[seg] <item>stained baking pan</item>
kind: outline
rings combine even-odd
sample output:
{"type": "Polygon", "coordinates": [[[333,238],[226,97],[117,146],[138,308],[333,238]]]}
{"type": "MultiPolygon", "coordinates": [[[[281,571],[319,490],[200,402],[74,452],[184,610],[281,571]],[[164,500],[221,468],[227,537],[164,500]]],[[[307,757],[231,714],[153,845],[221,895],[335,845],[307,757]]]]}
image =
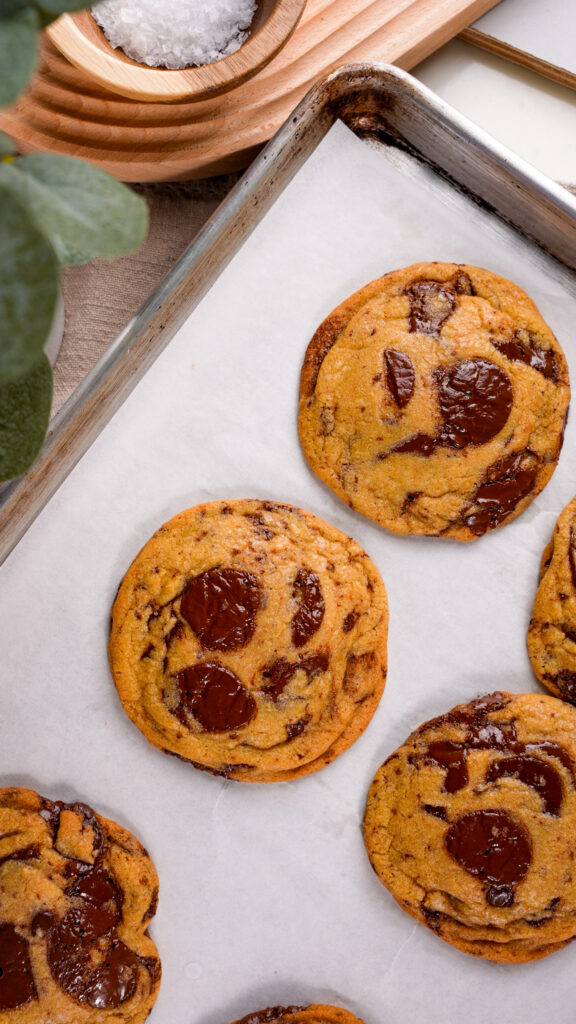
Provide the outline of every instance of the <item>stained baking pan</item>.
{"type": "Polygon", "coordinates": [[[334,74],[308,97],[54,423],[45,451],[29,478],[10,487],[2,510],[3,554],[22,538],[0,570],[0,662],[3,674],[0,758],[0,783],[29,785],[50,798],[88,803],[141,838],[159,870],[161,902],[150,930],[163,961],[163,985],[150,1022],[226,1024],[264,1006],[321,1003],[346,1006],[367,1024],[480,1024],[497,1019],[509,1024],[572,1023],[574,946],[532,964],[511,968],[465,956],[404,914],[376,879],[364,851],[360,827],[366,794],[377,766],[422,722],[463,701],[494,690],[538,691],[524,645],[541,555],[559,512],[575,493],[576,420],[569,420],[562,454],[551,482],[517,520],[468,545],[389,534],[341,503],[308,469],[298,444],[296,421],[299,369],[309,340],[319,322],[346,296],[385,271],[430,258],[476,263],[514,280],[533,297],[575,366],[575,201],[468,124],[405,74],[386,67],[356,66],[334,74]],[[213,499],[244,497],[287,501],[305,508],[357,539],[382,573],[390,603],[389,675],[382,701],[364,735],[331,765],[308,778],[284,784],[248,785],[210,776],[153,748],[127,718],[115,693],[106,660],[107,619],[118,583],[134,555],[161,523],[185,507],[213,499]]]}

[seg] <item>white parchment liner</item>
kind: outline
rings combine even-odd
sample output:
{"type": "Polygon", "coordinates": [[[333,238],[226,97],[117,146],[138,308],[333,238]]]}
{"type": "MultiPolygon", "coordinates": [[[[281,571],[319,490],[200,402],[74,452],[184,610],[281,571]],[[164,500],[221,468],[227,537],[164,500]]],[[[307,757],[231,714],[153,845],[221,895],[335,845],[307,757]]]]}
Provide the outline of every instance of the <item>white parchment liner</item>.
{"type": "Polygon", "coordinates": [[[347,1006],[370,1024],[532,1024],[573,1022],[576,945],[535,964],[510,967],[483,962],[456,951],[403,913],[373,875],[359,832],[366,792],[377,766],[420,722],[482,692],[539,690],[525,651],[525,637],[542,550],[560,510],[576,493],[576,416],[568,425],[564,449],[552,482],[520,519],[474,544],[398,538],[350,511],[309,472],[298,445],[296,418],[299,369],[307,343],[322,318],[355,289],[389,270],[429,258],[474,263],[511,278],[532,295],[575,365],[572,331],[576,313],[571,278],[530,245],[404,155],[371,148],[338,123],[331,131],[20,543],[0,573],[0,661],[2,668],[0,783],[29,785],[52,798],[83,800],[135,831],[152,854],[161,878],[160,909],[151,929],[163,960],[163,986],[151,1019],[156,1024],[223,1024],[269,1004],[325,1001],[347,1006]],[[118,582],[133,556],[161,523],[182,509],[205,500],[249,496],[300,504],[355,537],[377,563],[388,589],[391,613],[388,684],[378,712],[361,740],[328,769],[299,782],[258,786],[209,777],[151,747],[123,713],[109,674],[106,655],[108,615],[118,582]]]}

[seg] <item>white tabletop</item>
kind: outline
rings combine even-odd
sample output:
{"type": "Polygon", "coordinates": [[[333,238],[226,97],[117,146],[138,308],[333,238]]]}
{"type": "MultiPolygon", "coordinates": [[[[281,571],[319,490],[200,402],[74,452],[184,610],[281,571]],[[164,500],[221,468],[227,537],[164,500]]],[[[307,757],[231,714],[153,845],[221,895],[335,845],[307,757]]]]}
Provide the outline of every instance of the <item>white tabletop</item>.
{"type": "Polygon", "coordinates": [[[576,91],[566,88],[530,71],[459,40],[453,40],[411,72],[449,103],[540,170],[558,181],[576,184],[576,91]]]}

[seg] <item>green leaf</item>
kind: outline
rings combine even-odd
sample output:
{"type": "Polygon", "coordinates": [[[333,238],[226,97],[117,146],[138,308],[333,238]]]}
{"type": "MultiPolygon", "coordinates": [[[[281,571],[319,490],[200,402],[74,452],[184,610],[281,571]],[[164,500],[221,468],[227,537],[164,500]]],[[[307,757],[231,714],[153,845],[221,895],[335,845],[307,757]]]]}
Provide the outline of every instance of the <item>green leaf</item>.
{"type": "Polygon", "coordinates": [[[9,18],[23,10],[24,10],[33,6],[32,0],[0,0],[0,19],[5,18],[9,18]]]}
{"type": "Polygon", "coordinates": [[[36,63],[37,39],[40,23],[37,12],[32,9],[25,9],[9,17],[0,17],[0,108],[12,104],[27,84],[35,69],[36,63]]]}
{"type": "Polygon", "coordinates": [[[140,246],[146,236],[148,224],[148,209],[144,199],[113,178],[83,161],[52,154],[36,154],[20,158],[10,164],[0,164],[0,183],[10,187],[33,216],[38,226],[50,240],[61,263],[77,263],[89,260],[97,256],[115,257],[134,250],[140,246]]]}
{"type": "MultiPolygon", "coordinates": [[[[14,380],[31,371],[42,355],[44,342],[50,329],[58,296],[58,265],[53,249],[24,208],[11,191],[0,186],[0,384],[14,380]]],[[[13,165],[0,162],[0,171],[13,165]]]]}
{"type": "Polygon", "coordinates": [[[15,147],[13,141],[9,136],[2,132],[0,132],[0,159],[6,156],[12,155],[15,151],[15,147]]]}
{"type": "Polygon", "coordinates": [[[28,374],[12,382],[0,386],[0,481],[8,480],[20,475],[31,466],[41,449],[48,426],[52,397],[52,372],[46,356],[42,356],[40,360],[28,374]]]}
{"type": "Polygon", "coordinates": [[[47,25],[64,13],[71,11],[76,11],[90,6],[90,3],[85,0],[34,0],[34,5],[37,9],[43,26],[47,25]]]}

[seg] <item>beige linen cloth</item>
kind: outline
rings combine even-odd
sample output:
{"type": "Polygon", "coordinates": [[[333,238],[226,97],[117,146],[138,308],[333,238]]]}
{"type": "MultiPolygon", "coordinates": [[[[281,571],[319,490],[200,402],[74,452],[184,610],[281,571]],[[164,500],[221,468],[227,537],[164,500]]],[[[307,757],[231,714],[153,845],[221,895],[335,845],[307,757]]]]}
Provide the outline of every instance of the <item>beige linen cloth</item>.
{"type": "Polygon", "coordinates": [[[150,228],[146,242],[136,254],[114,260],[95,260],[90,263],[64,269],[62,276],[65,311],[65,331],[62,345],[54,370],[54,397],[52,415],[57,412],[126,324],[191,243],[199,231],[239,178],[240,173],[182,184],[136,186],[136,190],[146,197],[150,210],[150,228]]]}

